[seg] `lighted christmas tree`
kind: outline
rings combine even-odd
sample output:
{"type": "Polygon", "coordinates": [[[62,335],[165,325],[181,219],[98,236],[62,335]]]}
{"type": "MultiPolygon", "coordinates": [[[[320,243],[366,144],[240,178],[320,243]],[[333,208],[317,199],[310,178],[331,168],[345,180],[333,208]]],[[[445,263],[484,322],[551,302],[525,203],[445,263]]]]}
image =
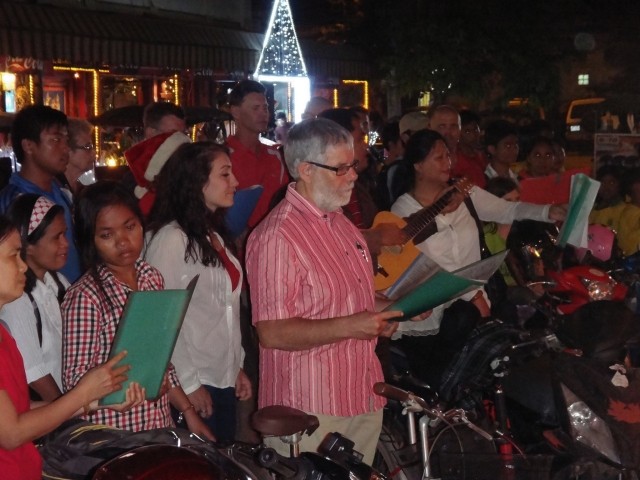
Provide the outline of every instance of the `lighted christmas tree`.
{"type": "Polygon", "coordinates": [[[275,0],[264,44],[255,74],[257,76],[284,77],[288,78],[295,77],[307,77],[307,72],[298,41],[288,0],[275,0]]]}

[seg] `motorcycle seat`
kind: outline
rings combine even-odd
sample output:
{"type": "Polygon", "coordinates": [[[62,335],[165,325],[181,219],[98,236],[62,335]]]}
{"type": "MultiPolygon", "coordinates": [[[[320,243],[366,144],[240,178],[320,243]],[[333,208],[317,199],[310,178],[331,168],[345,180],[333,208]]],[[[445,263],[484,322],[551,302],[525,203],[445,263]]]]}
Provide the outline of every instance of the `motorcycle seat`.
{"type": "Polygon", "coordinates": [[[251,418],[251,424],[253,428],[264,436],[288,436],[300,433],[312,434],[319,427],[319,422],[317,417],[294,408],[280,405],[275,405],[262,408],[256,411],[251,418]]]}

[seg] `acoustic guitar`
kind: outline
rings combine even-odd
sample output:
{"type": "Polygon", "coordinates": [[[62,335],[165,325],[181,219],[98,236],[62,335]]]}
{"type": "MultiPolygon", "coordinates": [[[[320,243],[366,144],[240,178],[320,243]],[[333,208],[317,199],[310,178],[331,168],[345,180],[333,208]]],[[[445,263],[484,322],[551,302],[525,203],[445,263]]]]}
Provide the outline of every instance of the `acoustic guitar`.
{"type": "Polygon", "coordinates": [[[401,218],[390,212],[384,211],[377,214],[373,221],[372,229],[380,224],[387,223],[395,224],[403,230],[408,241],[402,245],[382,247],[382,250],[377,259],[377,268],[374,281],[376,291],[384,290],[391,286],[410,265],[420,253],[412,240],[427,228],[447,205],[456,190],[466,196],[474,185],[467,178],[460,178],[453,184],[454,188],[450,190],[431,205],[423,208],[406,219],[401,218]]]}

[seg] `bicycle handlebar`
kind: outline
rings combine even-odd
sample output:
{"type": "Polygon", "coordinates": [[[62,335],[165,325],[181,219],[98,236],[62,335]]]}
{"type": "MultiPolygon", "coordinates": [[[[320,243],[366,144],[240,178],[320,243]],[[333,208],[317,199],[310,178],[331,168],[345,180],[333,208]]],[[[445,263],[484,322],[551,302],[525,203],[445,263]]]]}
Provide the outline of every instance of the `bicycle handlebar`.
{"type": "Polygon", "coordinates": [[[418,404],[421,408],[427,412],[431,412],[432,410],[428,405],[424,399],[410,392],[401,389],[383,382],[378,382],[374,384],[373,389],[374,393],[383,397],[401,402],[410,402],[412,401],[418,404]]]}
{"type": "Polygon", "coordinates": [[[376,382],[373,387],[373,392],[386,398],[398,401],[404,404],[409,403],[417,404],[425,414],[435,419],[443,420],[449,424],[451,421],[461,423],[488,440],[494,440],[492,435],[476,425],[467,418],[465,410],[461,409],[453,409],[443,412],[438,408],[430,408],[424,400],[412,393],[382,382],[376,382]]]}

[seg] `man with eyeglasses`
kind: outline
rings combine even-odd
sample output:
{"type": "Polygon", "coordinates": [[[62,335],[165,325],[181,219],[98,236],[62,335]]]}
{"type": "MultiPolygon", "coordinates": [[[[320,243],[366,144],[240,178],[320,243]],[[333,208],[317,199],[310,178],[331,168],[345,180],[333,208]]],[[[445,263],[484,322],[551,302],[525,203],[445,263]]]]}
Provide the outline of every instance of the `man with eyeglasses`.
{"type": "Polygon", "coordinates": [[[93,131],[93,126],[84,119],[71,118],[68,120],[69,156],[69,162],[64,173],[57,176],[63,187],[67,188],[72,197],[76,197],[84,186],[80,181],[81,176],[93,168],[96,154],[95,148],[92,135],[93,131]]]}
{"type": "MultiPolygon", "coordinates": [[[[327,432],[338,431],[355,442],[355,449],[363,453],[365,462],[372,462],[382,423],[383,400],[372,393],[372,385],[383,378],[380,364],[374,352],[378,336],[390,336],[398,326],[393,320],[400,312],[375,312],[371,256],[361,232],[343,215],[341,207],[348,203],[357,177],[352,137],[346,129],[328,119],[318,118],[304,121],[291,127],[285,149],[285,157],[289,171],[295,182],[289,185],[285,197],[256,228],[248,239],[246,265],[250,288],[253,318],[260,342],[260,365],[259,406],[282,405],[293,407],[319,417],[319,430],[301,440],[301,451],[315,451],[327,432]]],[[[285,454],[288,447],[276,438],[265,438],[266,443],[285,454]]]]}
{"type": "Polygon", "coordinates": [[[71,201],[64,192],[55,176],[64,174],[69,161],[68,122],[65,113],[43,105],[32,105],[24,108],[16,116],[12,125],[11,137],[15,156],[21,167],[20,171],[12,174],[8,184],[0,193],[0,213],[5,213],[13,199],[21,193],[32,193],[44,196],[64,208],[65,218],[67,226],[66,237],[69,244],[69,248],[66,265],[60,270],[72,284],[82,274],[79,254],[75,243],[71,201]]]}
{"type": "Polygon", "coordinates": [[[343,108],[328,109],[319,114],[318,118],[325,118],[338,124],[347,130],[351,135],[354,148],[354,159],[358,161],[353,168],[358,175],[349,200],[342,208],[345,215],[356,226],[361,230],[370,251],[374,256],[379,255],[383,246],[403,245],[407,240],[404,233],[397,225],[390,223],[384,223],[372,228],[374,217],[378,213],[378,209],[373,198],[372,178],[368,176],[369,157],[359,116],[354,110],[343,108]]]}

